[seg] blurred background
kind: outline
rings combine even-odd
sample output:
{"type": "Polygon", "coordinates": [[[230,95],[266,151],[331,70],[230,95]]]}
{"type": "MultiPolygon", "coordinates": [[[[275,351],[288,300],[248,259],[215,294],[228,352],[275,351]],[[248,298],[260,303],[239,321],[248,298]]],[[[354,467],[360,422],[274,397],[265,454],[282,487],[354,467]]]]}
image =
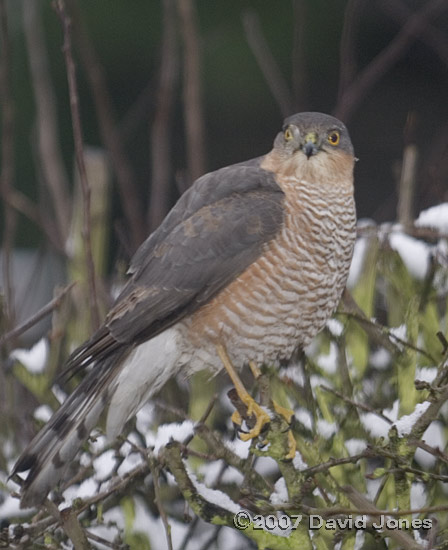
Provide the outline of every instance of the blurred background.
{"type": "MultiPolygon", "coordinates": [[[[0,0],[0,530],[18,515],[17,500],[10,497],[5,480],[17,455],[58,404],[50,388],[70,352],[93,333],[123,282],[130,257],[194,180],[205,172],[267,153],[285,117],[300,111],[322,111],[337,116],[348,125],[358,160],[355,171],[359,233],[349,286],[355,302],[345,302],[341,317],[345,328],[322,333],[303,369],[303,381],[296,365],[279,381],[316,425],[331,418],[337,435],[334,439],[313,426],[299,425],[300,441],[313,442],[319,450],[311,467],[336,457],[347,440],[376,445],[376,437],[353,416],[354,409],[341,407],[340,396],[368,410],[380,410],[385,436],[398,416],[410,414],[427,394],[414,387],[414,377],[446,380],[440,359],[447,350],[447,203],[413,223],[421,211],[448,201],[448,0],[235,0],[0,0]],[[312,392],[310,379],[315,375],[341,391],[339,396],[312,392]]],[[[170,382],[145,427],[186,418],[200,419],[211,402],[222,414],[210,414],[208,424],[233,434],[226,391],[228,380],[210,382],[208,373],[199,373],[189,384],[170,382]]],[[[428,505],[446,506],[446,472],[448,431],[445,407],[436,424],[438,437],[423,437],[433,458],[433,473],[417,472],[428,505]]],[[[184,501],[170,492],[164,500],[175,503],[176,528],[184,533],[181,547],[216,548],[191,536],[198,521],[186,526],[184,501]]],[[[367,495],[367,485],[356,458],[344,471],[345,481],[367,495]]],[[[156,518],[152,489],[143,483],[146,472],[135,489],[156,518]]],[[[397,508],[388,485],[381,481],[379,507],[397,508]]],[[[232,544],[228,528],[220,548],[248,548],[246,538],[232,544]]],[[[144,516],[151,533],[163,533],[162,524],[144,516]]],[[[430,391],[445,403],[448,393],[437,388],[430,391]]],[[[384,466],[381,443],[375,461],[384,466]]],[[[402,484],[396,483],[398,497],[403,504],[402,484]]],[[[446,539],[446,512],[440,528],[446,539]]],[[[371,424],[377,426],[380,417],[373,413],[371,424]]],[[[376,539],[364,548],[378,548],[376,539]]],[[[130,548],[150,548],[139,543],[130,548]]]]}
{"type": "Polygon", "coordinates": [[[66,260],[76,257],[76,236],[86,231],[82,185],[76,174],[73,102],[77,103],[87,179],[91,192],[91,230],[97,272],[100,276],[116,272],[116,265],[125,265],[139,244],[160,222],[181,193],[202,173],[268,152],[285,116],[305,109],[333,113],[348,125],[359,161],[356,167],[356,197],[359,217],[378,222],[413,219],[421,209],[448,200],[448,6],[444,0],[300,0],[276,2],[269,0],[210,2],[205,0],[111,1],[67,0],[65,16],[58,15],[51,0],[1,0],[1,236],[3,293],[5,297],[4,323],[9,329],[39,306],[49,300],[55,281],[66,280],[66,260]],[[76,79],[71,95],[67,81],[67,39],[76,79]],[[400,184],[411,190],[400,210],[400,184]],[[18,284],[20,298],[15,305],[10,293],[18,284]],[[31,265],[22,263],[32,250],[31,265]],[[20,285],[31,289],[27,296],[20,285]]]}

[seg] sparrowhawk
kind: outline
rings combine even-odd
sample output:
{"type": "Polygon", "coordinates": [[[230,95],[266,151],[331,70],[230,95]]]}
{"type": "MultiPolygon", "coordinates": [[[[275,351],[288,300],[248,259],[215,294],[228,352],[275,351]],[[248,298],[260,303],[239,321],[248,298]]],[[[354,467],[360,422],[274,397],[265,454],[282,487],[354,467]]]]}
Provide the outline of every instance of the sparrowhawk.
{"type": "Polygon", "coordinates": [[[223,168],[200,177],[182,196],[161,224],[138,249],[130,264],[130,278],[98,331],[68,358],[66,374],[87,371],[82,381],[32,441],[16,463],[13,473],[30,470],[22,486],[21,506],[26,507],[40,503],[63,476],[65,469],[98,421],[103,409],[109,404],[106,426],[108,436],[113,439],[120,434],[125,423],[171,377],[182,371],[189,373],[205,368],[216,372],[223,368],[220,351],[225,349],[230,362],[238,368],[249,362],[277,365],[290,357],[297,346],[306,346],[321,329],[338,304],[347,279],[355,238],[355,211],[353,191],[354,152],[347,129],[339,120],[324,114],[309,112],[287,117],[270,153],[261,157],[223,168]]]}

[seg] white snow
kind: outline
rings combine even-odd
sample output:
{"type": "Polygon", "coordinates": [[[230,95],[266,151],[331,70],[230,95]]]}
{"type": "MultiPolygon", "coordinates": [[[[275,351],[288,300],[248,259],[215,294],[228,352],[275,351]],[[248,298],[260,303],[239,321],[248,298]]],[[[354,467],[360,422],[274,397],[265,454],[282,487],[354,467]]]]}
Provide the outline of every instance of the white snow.
{"type": "MultiPolygon", "coordinates": [[[[422,440],[429,445],[435,448],[445,449],[446,439],[443,425],[437,421],[433,421],[426,430],[423,435],[422,440]]],[[[432,454],[420,448],[416,449],[415,457],[416,461],[424,468],[432,468],[436,461],[436,457],[432,454]]]]}
{"type": "Polygon", "coordinates": [[[415,223],[416,226],[421,226],[430,227],[438,229],[443,233],[448,233],[448,203],[442,203],[421,212],[415,223]]]}
{"type": "Polygon", "coordinates": [[[362,274],[364,263],[365,255],[368,247],[369,239],[362,237],[356,240],[352,260],[348,277],[347,286],[350,290],[356,285],[362,274]]]}
{"type": "Polygon", "coordinates": [[[326,325],[331,334],[335,337],[338,337],[342,335],[344,329],[344,325],[341,322],[334,318],[330,318],[327,322],[326,325]]]}
{"type": "Polygon", "coordinates": [[[317,424],[317,430],[323,437],[327,439],[329,438],[336,433],[337,429],[337,427],[336,423],[332,422],[328,422],[327,420],[323,419],[318,419],[317,424]]]}
{"type": "Polygon", "coordinates": [[[401,232],[393,232],[389,237],[389,241],[391,246],[400,256],[410,274],[417,279],[420,280],[424,279],[427,273],[429,265],[430,247],[425,243],[401,232]]]}
{"type": "Polygon", "coordinates": [[[299,386],[303,386],[304,382],[304,377],[302,369],[299,364],[292,364],[287,367],[281,370],[281,375],[282,379],[289,379],[295,384],[299,386]]]}
{"type": "Polygon", "coordinates": [[[392,336],[393,341],[396,342],[395,338],[393,338],[394,336],[399,339],[405,341],[406,341],[407,337],[407,328],[405,324],[403,324],[397,327],[391,327],[390,329],[390,333],[392,336]]]}
{"type": "Polygon", "coordinates": [[[34,411],[33,415],[35,419],[47,423],[51,417],[53,413],[53,412],[50,406],[46,405],[39,405],[34,411]]]}
{"type": "Polygon", "coordinates": [[[105,479],[111,475],[116,465],[117,461],[115,450],[111,449],[106,451],[99,456],[93,461],[93,465],[95,472],[95,479],[101,481],[105,479]]]}
{"type": "Polygon", "coordinates": [[[322,368],[327,374],[335,374],[337,370],[338,366],[338,354],[339,352],[338,347],[335,342],[330,342],[330,347],[328,355],[319,355],[316,359],[318,366],[322,368]]]}
{"type": "Polygon", "coordinates": [[[294,414],[295,418],[309,430],[311,431],[313,427],[313,419],[312,414],[306,409],[302,408],[298,408],[294,410],[294,414]]]}
{"type": "Polygon", "coordinates": [[[270,502],[275,506],[277,506],[288,502],[289,498],[286,483],[283,477],[280,477],[276,482],[274,486],[274,491],[270,497],[270,502]]]}
{"type": "Polygon", "coordinates": [[[390,364],[391,356],[389,352],[384,348],[380,348],[374,352],[370,356],[370,364],[375,368],[379,370],[383,370],[387,368],[390,364]]]}
{"type": "Polygon", "coordinates": [[[360,439],[354,438],[352,438],[345,441],[345,446],[347,450],[350,455],[355,455],[361,453],[367,446],[367,445],[366,441],[360,439]]]}
{"type": "Polygon", "coordinates": [[[47,361],[49,350],[48,342],[45,338],[41,338],[31,349],[17,349],[11,352],[11,357],[17,360],[25,366],[29,372],[35,373],[35,374],[43,372],[47,361]]]}
{"type": "Polygon", "coordinates": [[[208,487],[204,484],[200,482],[196,479],[195,475],[189,472],[190,479],[196,488],[198,494],[202,496],[207,501],[233,513],[237,513],[241,510],[241,506],[233,501],[227,494],[223,492],[216,489],[212,489],[208,487]]]}
{"type": "Polygon", "coordinates": [[[182,442],[194,434],[195,423],[190,420],[186,420],[181,423],[173,423],[161,425],[157,430],[156,434],[150,433],[146,433],[146,443],[148,447],[154,447],[154,454],[157,455],[162,447],[166,446],[171,440],[182,442]]]}
{"type": "Polygon", "coordinates": [[[297,451],[294,458],[292,463],[293,463],[294,468],[299,471],[302,471],[308,468],[308,465],[303,459],[299,452],[297,451]]]}
{"type": "Polygon", "coordinates": [[[199,465],[198,474],[204,477],[202,480],[208,487],[216,484],[220,475],[221,483],[227,484],[231,484],[233,483],[239,485],[243,482],[244,478],[243,474],[235,468],[230,466],[227,466],[222,474],[221,473],[225,464],[223,460],[216,460],[199,465]]]}
{"type": "Polygon", "coordinates": [[[416,422],[424,413],[431,404],[429,401],[425,401],[425,402],[417,404],[414,410],[411,414],[400,417],[394,424],[397,430],[398,436],[402,437],[409,434],[416,422]]]}
{"type": "Polygon", "coordinates": [[[67,488],[63,493],[64,501],[58,505],[59,510],[61,510],[70,505],[71,505],[72,501],[77,498],[86,499],[90,498],[98,492],[98,483],[91,477],[86,479],[79,485],[73,485],[67,488]]]}
{"type": "Polygon", "coordinates": [[[260,475],[265,476],[275,475],[279,471],[277,463],[272,457],[266,456],[258,457],[255,463],[255,469],[260,475]]]}
{"type": "Polygon", "coordinates": [[[237,437],[233,441],[228,440],[224,440],[225,446],[239,457],[246,460],[249,455],[249,450],[251,445],[251,441],[243,441],[237,437]]]}
{"type": "Polygon", "coordinates": [[[437,367],[418,367],[416,370],[415,376],[415,380],[418,380],[426,382],[430,384],[434,381],[437,375],[437,371],[438,371],[437,367]]]}
{"type": "MultiPolygon", "coordinates": [[[[415,509],[422,508],[426,506],[426,501],[427,497],[424,483],[416,482],[412,484],[411,489],[410,502],[411,508],[415,509]]],[[[418,517],[417,515],[413,517],[418,517]]]]}

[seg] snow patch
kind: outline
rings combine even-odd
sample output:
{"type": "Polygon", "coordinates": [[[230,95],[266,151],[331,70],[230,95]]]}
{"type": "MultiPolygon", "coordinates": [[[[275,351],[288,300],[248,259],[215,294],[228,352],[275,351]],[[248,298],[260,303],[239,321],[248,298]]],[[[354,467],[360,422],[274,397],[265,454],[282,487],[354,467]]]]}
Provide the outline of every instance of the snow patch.
{"type": "Polygon", "coordinates": [[[448,203],[442,203],[421,212],[415,222],[415,225],[418,226],[430,227],[438,229],[443,233],[448,233],[448,203]]]}
{"type": "Polygon", "coordinates": [[[48,342],[45,338],[41,338],[31,349],[16,349],[11,352],[11,357],[19,361],[30,372],[36,374],[43,372],[46,365],[49,352],[49,347],[48,342]]]}
{"type": "Polygon", "coordinates": [[[425,402],[417,404],[414,410],[411,414],[402,416],[399,420],[396,421],[394,425],[397,430],[398,436],[402,437],[409,434],[417,421],[424,413],[430,405],[430,401],[425,401],[425,402]]]}
{"type": "Polygon", "coordinates": [[[324,438],[328,439],[337,432],[337,427],[336,423],[332,422],[328,422],[327,420],[323,419],[319,419],[317,422],[317,430],[324,438]]]}
{"type": "Polygon", "coordinates": [[[154,454],[158,454],[161,448],[167,445],[172,440],[177,441],[182,443],[188,438],[194,435],[194,431],[195,423],[190,420],[186,420],[181,423],[173,423],[161,425],[158,429],[155,435],[151,433],[147,434],[146,441],[148,447],[154,447],[154,454]]]}
{"type": "Polygon", "coordinates": [[[361,453],[367,446],[367,445],[366,441],[359,439],[355,438],[351,438],[351,439],[345,441],[345,446],[347,450],[350,455],[355,455],[361,453]]]}
{"type": "Polygon", "coordinates": [[[328,355],[319,355],[316,360],[318,366],[324,370],[328,374],[335,374],[337,370],[338,366],[338,354],[339,352],[338,347],[335,342],[330,342],[330,347],[328,355]]]}
{"type": "Polygon", "coordinates": [[[400,232],[393,232],[389,238],[390,245],[400,256],[407,269],[412,276],[419,280],[423,280],[427,273],[429,265],[430,247],[425,243],[400,232]]]}

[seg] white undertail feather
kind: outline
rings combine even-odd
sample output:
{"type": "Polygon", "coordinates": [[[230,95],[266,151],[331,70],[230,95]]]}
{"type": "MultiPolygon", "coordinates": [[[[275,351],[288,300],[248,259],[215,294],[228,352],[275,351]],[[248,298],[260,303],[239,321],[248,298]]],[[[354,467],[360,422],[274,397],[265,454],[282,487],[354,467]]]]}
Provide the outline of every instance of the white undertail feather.
{"type": "Polygon", "coordinates": [[[175,327],[167,330],[150,340],[136,347],[123,364],[115,383],[116,388],[109,407],[106,426],[107,437],[112,440],[120,434],[126,421],[134,415],[143,405],[146,401],[164,385],[166,381],[177,373],[181,353],[180,338],[175,327]]]}
{"type": "Polygon", "coordinates": [[[95,364],[80,384],[61,406],[48,423],[29,445],[23,455],[22,461],[17,471],[30,470],[22,491],[21,507],[30,507],[40,503],[43,497],[62,480],[66,480],[68,467],[85,440],[99,421],[101,414],[110,402],[107,420],[107,433],[111,440],[115,439],[121,432],[126,421],[137,412],[149,397],[159,390],[164,383],[178,371],[180,352],[177,329],[171,328],[152,339],[134,348],[130,353],[125,348],[104,362],[95,364]]]}

